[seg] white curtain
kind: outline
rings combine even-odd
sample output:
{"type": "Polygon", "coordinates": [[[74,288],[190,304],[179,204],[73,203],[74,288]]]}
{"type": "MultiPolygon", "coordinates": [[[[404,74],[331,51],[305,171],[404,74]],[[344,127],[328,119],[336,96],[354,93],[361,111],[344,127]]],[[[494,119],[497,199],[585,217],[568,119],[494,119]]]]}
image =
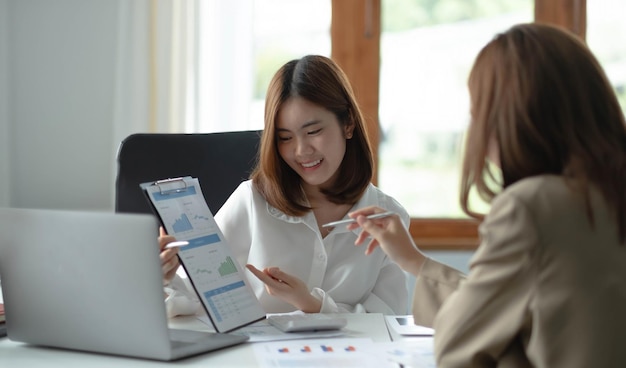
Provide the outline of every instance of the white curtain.
{"type": "Polygon", "coordinates": [[[185,121],[195,119],[194,110],[190,104],[194,99],[197,62],[196,50],[197,30],[197,0],[136,0],[130,1],[120,0],[116,86],[115,97],[115,141],[120,141],[130,134],[138,132],[148,132],[171,133],[185,131],[185,121]]]}
{"type": "Polygon", "coordinates": [[[151,98],[151,114],[150,119],[151,129],[160,132],[183,132],[186,121],[195,120],[195,110],[193,102],[196,94],[197,52],[198,19],[197,14],[198,2],[194,0],[152,0],[151,5],[151,69],[152,73],[151,78],[152,91],[151,98]]]}
{"type": "MultiPolygon", "coordinates": [[[[126,1],[119,0],[119,22],[117,40],[116,70],[114,98],[114,117],[113,142],[120,142],[131,133],[149,131],[149,95],[150,91],[149,80],[149,48],[147,42],[149,38],[149,13],[150,5],[149,0],[126,1]]],[[[113,148],[117,150],[117,146],[113,148]]]]}
{"type": "Polygon", "coordinates": [[[205,1],[195,0],[140,0],[130,1],[120,0],[120,14],[117,88],[115,102],[115,113],[116,137],[118,141],[135,132],[186,133],[254,129],[263,127],[263,121],[250,116],[259,116],[258,106],[252,106],[254,82],[253,18],[254,10],[254,0],[205,1]]]}
{"type": "MultiPolygon", "coordinates": [[[[195,93],[195,75],[197,62],[196,49],[197,19],[196,15],[197,0],[118,0],[119,5],[116,65],[113,124],[113,138],[112,157],[116,157],[120,142],[133,133],[170,133],[185,132],[186,121],[195,120],[193,104],[195,93]]],[[[115,179],[117,163],[113,160],[111,170],[115,179]]]]}
{"type": "Polygon", "coordinates": [[[253,110],[254,66],[254,0],[230,0],[228,1],[201,1],[197,12],[199,17],[198,28],[199,36],[198,43],[197,96],[193,103],[196,108],[196,119],[189,120],[185,130],[191,132],[205,132],[259,129],[263,127],[263,121],[252,117],[260,115],[253,110]]]}

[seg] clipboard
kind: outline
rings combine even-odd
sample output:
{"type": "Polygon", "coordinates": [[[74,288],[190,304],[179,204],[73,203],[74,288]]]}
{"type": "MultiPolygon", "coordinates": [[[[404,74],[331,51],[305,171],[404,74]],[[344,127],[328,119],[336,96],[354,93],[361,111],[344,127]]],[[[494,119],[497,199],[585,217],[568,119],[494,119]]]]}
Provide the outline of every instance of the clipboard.
{"type": "Polygon", "coordinates": [[[213,215],[205,201],[198,179],[188,176],[177,178],[171,178],[139,184],[158,219],[168,234],[175,236],[177,240],[188,241],[188,245],[179,248],[178,257],[210,320],[217,332],[228,332],[265,318],[266,314],[248,283],[241,267],[235,259],[230,247],[214,219],[213,215]]]}

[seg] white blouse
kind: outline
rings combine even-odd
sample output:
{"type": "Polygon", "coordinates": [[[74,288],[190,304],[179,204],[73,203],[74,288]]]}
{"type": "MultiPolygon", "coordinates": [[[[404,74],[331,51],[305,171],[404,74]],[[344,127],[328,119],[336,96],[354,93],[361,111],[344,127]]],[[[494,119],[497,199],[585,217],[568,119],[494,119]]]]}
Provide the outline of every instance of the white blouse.
{"type": "MultiPolygon", "coordinates": [[[[251,181],[245,181],[236,189],[215,217],[216,221],[240,265],[251,264],[260,269],[273,266],[299,278],[307,284],[313,295],[322,301],[321,313],[362,312],[378,312],[386,314],[403,314],[407,313],[408,297],[405,274],[397,265],[389,260],[382,250],[377,249],[367,257],[364,253],[365,248],[353,245],[358,234],[337,226],[324,239],[320,233],[317,222],[312,211],[301,217],[290,216],[269,205],[254,187],[251,181]]],[[[397,201],[370,184],[361,198],[350,211],[373,205],[398,213],[408,228],[409,215],[397,201]]],[[[246,270],[248,281],[267,313],[289,312],[294,310],[293,306],[267,293],[263,283],[246,270]]]]}
{"type": "MultiPolygon", "coordinates": [[[[408,296],[405,273],[378,248],[370,255],[364,255],[365,247],[353,245],[358,233],[337,226],[323,239],[312,211],[301,217],[290,216],[269,205],[250,181],[244,181],[233,193],[214,217],[234,255],[244,270],[247,280],[267,313],[279,313],[295,311],[295,307],[267,293],[263,283],[243,267],[249,263],[260,269],[275,266],[305,282],[315,297],[322,301],[321,313],[376,312],[387,314],[407,314],[408,296]]],[[[405,209],[394,199],[370,184],[359,201],[349,211],[373,205],[398,213],[408,229],[410,217],[405,209]]],[[[180,290],[165,300],[169,316],[192,313],[199,304],[196,299],[193,304],[183,301],[194,294],[183,290],[183,281],[177,276],[169,287],[180,290]]]]}

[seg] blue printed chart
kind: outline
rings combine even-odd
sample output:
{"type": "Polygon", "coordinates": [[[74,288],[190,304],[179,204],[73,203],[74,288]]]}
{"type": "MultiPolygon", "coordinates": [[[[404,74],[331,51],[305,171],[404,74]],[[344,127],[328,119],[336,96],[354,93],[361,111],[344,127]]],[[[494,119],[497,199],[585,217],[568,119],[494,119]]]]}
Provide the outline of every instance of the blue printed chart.
{"type": "Polygon", "coordinates": [[[176,193],[175,197],[158,200],[158,209],[162,217],[162,219],[168,231],[179,238],[187,233],[196,233],[195,235],[217,232],[217,227],[214,222],[212,215],[201,196],[202,202],[198,203],[197,198],[199,194],[189,188],[190,193],[176,193]]]}
{"type": "Polygon", "coordinates": [[[194,230],[194,229],[199,230],[206,229],[210,228],[210,218],[200,215],[195,214],[191,214],[191,221],[188,213],[182,213],[179,217],[174,219],[171,225],[174,233],[177,234],[186,232],[194,230]]]}
{"type": "Polygon", "coordinates": [[[193,227],[186,214],[184,212],[178,219],[174,220],[172,227],[174,231],[174,233],[180,233],[193,230],[193,227]]]}

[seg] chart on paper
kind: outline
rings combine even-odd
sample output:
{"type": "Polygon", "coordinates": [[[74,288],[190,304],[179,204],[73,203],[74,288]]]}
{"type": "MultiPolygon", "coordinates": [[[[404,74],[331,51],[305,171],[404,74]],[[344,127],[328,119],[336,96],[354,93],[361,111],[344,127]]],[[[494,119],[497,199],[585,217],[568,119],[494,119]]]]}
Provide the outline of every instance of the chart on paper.
{"type": "Polygon", "coordinates": [[[217,228],[213,221],[206,213],[207,209],[203,209],[194,199],[197,194],[193,187],[189,187],[189,192],[174,193],[174,197],[158,196],[157,208],[168,231],[179,238],[186,237],[185,234],[190,232],[201,233],[215,233],[217,228]]]}
{"type": "Polygon", "coordinates": [[[239,279],[237,266],[231,255],[225,253],[218,247],[210,249],[202,247],[200,248],[182,249],[179,254],[184,263],[187,273],[195,280],[197,288],[205,290],[213,287],[226,285],[234,279],[239,279]]]}
{"type": "Polygon", "coordinates": [[[243,281],[239,281],[234,283],[226,285],[222,287],[204,292],[204,296],[208,303],[216,320],[220,322],[233,318],[238,318],[250,308],[254,307],[254,304],[247,293],[243,281]]]}

